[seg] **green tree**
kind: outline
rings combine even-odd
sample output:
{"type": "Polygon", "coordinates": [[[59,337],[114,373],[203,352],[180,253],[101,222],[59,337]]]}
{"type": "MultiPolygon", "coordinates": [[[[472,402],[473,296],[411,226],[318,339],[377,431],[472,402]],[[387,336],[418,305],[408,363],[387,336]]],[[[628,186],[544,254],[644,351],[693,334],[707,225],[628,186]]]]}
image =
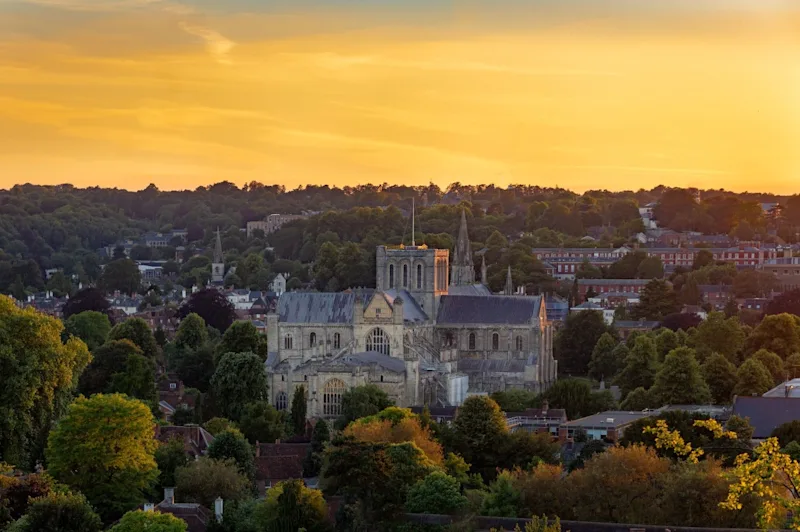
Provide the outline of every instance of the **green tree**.
{"type": "Polygon", "coordinates": [[[77,338],[70,338],[63,344],[61,340],[62,325],[60,321],[40,313],[30,308],[21,309],[9,298],[0,295],[0,457],[9,462],[32,468],[37,460],[43,458],[46,439],[51,426],[63,413],[71,398],[79,376],[91,359],[85,344],[77,338]]]}
{"type": "Polygon", "coordinates": [[[279,532],[299,530],[304,530],[310,532],[324,532],[331,528],[327,521],[328,513],[327,506],[321,491],[305,487],[302,480],[287,480],[269,489],[264,502],[256,511],[256,520],[262,530],[266,532],[279,532]]]}
{"type": "Polygon", "coordinates": [[[655,336],[655,340],[658,357],[659,362],[663,362],[667,354],[680,346],[679,340],[677,334],[669,328],[662,328],[655,336]]]}
{"type": "Polygon", "coordinates": [[[303,468],[303,473],[304,477],[315,477],[320,474],[322,467],[325,449],[330,440],[330,433],[328,425],[326,421],[319,419],[315,424],[308,453],[304,461],[303,468]]]}
{"type": "Polygon", "coordinates": [[[224,333],[219,349],[220,356],[226,353],[237,353],[246,352],[257,353],[259,344],[260,335],[251,321],[235,321],[224,333]]]}
{"type": "Polygon", "coordinates": [[[190,461],[187,466],[178,468],[175,473],[176,485],[176,493],[182,502],[193,502],[201,504],[208,508],[213,508],[214,502],[220,496],[226,503],[243,500],[249,497],[251,493],[251,483],[246,476],[239,472],[239,468],[233,460],[219,461],[204,456],[197,460],[190,461]]]}
{"type": "Polygon", "coordinates": [[[64,323],[66,333],[81,339],[85,342],[90,351],[93,351],[105,342],[111,329],[111,325],[107,315],[103,313],[94,311],[86,311],[70,316],[64,323]]]}
{"type": "Polygon", "coordinates": [[[27,514],[8,529],[17,532],[98,532],[102,529],[102,522],[84,496],[80,494],[52,492],[46,496],[32,500],[27,514]]]}
{"type": "Polygon", "coordinates": [[[640,296],[640,302],[634,309],[634,318],[650,320],[660,320],[669,315],[678,312],[679,308],[677,295],[668,282],[662,279],[653,279],[643,289],[640,296]]]}
{"type": "Polygon", "coordinates": [[[160,353],[160,349],[147,322],[140,318],[131,318],[114,326],[111,330],[108,336],[108,340],[121,340],[125,339],[129,340],[139,347],[144,355],[152,360],[156,360],[160,353]]]}
{"type": "Polygon", "coordinates": [[[608,379],[612,379],[621,368],[624,361],[616,357],[617,353],[616,348],[618,344],[617,340],[610,334],[606,332],[599,339],[593,350],[591,359],[589,363],[589,375],[594,378],[601,380],[608,379]]]}
{"type": "Polygon", "coordinates": [[[748,353],[754,353],[762,348],[779,355],[783,360],[793,354],[800,352],[800,326],[798,322],[799,318],[789,314],[767,315],[747,338],[745,350],[748,353]]]}
{"type": "Polygon", "coordinates": [[[137,510],[126,513],[119,522],[110,529],[110,532],[185,532],[188,528],[187,522],[169,513],[152,512],[148,512],[141,510],[137,510]]]}
{"type": "Polygon", "coordinates": [[[179,316],[184,320],[189,314],[194,313],[201,317],[207,325],[216,329],[223,334],[236,318],[235,310],[232,304],[221,292],[213,288],[208,288],[192,293],[188,300],[179,310],[179,316]]]}
{"type": "Polygon", "coordinates": [[[708,357],[701,367],[702,373],[711,393],[714,404],[729,404],[733,395],[733,391],[738,381],[736,366],[729,361],[723,354],[715,353],[708,357]]]}
{"type": "Polygon", "coordinates": [[[156,402],[157,396],[155,384],[155,364],[149,359],[140,354],[133,354],[128,356],[125,365],[124,371],[113,374],[110,382],[109,391],[112,393],[119,393],[123,394],[152,403],[156,402]]]}
{"type": "Polygon", "coordinates": [[[789,380],[800,377],[800,353],[795,353],[787,358],[784,365],[789,380]]]}
{"type": "Polygon", "coordinates": [[[186,386],[198,389],[204,393],[209,390],[215,370],[215,353],[212,345],[209,343],[203,345],[196,349],[186,348],[178,349],[170,355],[170,365],[175,371],[186,386]]]}
{"type": "Polygon", "coordinates": [[[386,392],[371,383],[363,386],[357,386],[345,391],[342,397],[342,413],[336,422],[336,428],[343,429],[351,422],[360,418],[376,414],[393,405],[386,392]]]}
{"type": "Polygon", "coordinates": [[[83,493],[99,512],[105,522],[112,521],[142,502],[159,473],[153,456],[158,444],[153,437],[154,423],[150,409],[142,403],[117,394],[111,395],[98,394],[89,399],[80,396],[69,407],[66,415],[50,434],[47,452],[49,471],[55,479],[83,493]]]}
{"type": "Polygon", "coordinates": [[[520,412],[528,408],[534,407],[538,400],[537,394],[531,391],[519,389],[509,389],[492,393],[491,397],[500,407],[505,412],[520,412]]]}
{"type": "Polygon", "coordinates": [[[154,456],[159,472],[158,484],[159,492],[165,487],[172,487],[176,486],[175,475],[177,468],[186,466],[189,461],[184,446],[184,439],[176,435],[160,445],[155,451],[154,456]]]}
{"type": "Polygon", "coordinates": [[[737,369],[737,382],[733,392],[735,395],[742,396],[761,395],[773,387],[773,378],[765,366],[755,358],[749,358],[737,369]]]}
{"type": "Polygon", "coordinates": [[[205,344],[208,340],[208,333],[205,321],[197,313],[191,313],[181,320],[175,338],[174,343],[177,348],[196,350],[205,344]]]}
{"type": "Polygon", "coordinates": [[[643,387],[638,387],[626,395],[620,406],[624,411],[640,411],[662,405],[656,405],[652,395],[643,387]]]}
{"type": "Polygon", "coordinates": [[[517,517],[521,504],[521,495],[514,485],[511,473],[507,471],[503,471],[489,487],[489,491],[483,502],[480,515],[502,517],[517,517]]]}
{"type": "Polygon", "coordinates": [[[770,436],[778,439],[779,444],[783,447],[787,446],[790,442],[800,442],[800,420],[792,420],[794,421],[787,422],[780,425],[773,430],[770,436]]]}
{"type": "Polygon", "coordinates": [[[711,401],[711,394],[708,386],[704,380],[693,349],[682,347],[670,352],[665,359],[664,363],[656,375],[654,383],[650,393],[656,402],[663,405],[670,404],[674,405],[689,404],[705,404],[711,401]]]}
{"type": "Polygon", "coordinates": [[[294,432],[297,435],[304,435],[306,427],[307,399],[304,386],[301,385],[295,388],[291,406],[291,421],[294,432]]]}
{"type": "Polygon", "coordinates": [[[232,431],[226,431],[217,435],[209,447],[207,454],[209,458],[221,461],[233,460],[240,472],[253,482],[255,479],[255,469],[254,452],[251,446],[241,433],[232,431]]]}
{"type": "Polygon", "coordinates": [[[767,349],[761,349],[751,356],[751,357],[761,362],[768,371],[772,377],[775,385],[778,385],[786,380],[786,373],[784,367],[783,360],[776,354],[766,350],[767,349]]]}
{"type": "Polygon", "coordinates": [[[559,379],[543,394],[551,408],[564,408],[569,419],[574,419],[596,413],[603,410],[608,404],[599,393],[592,392],[591,385],[586,379],[559,379]]]}
{"type": "Polygon", "coordinates": [[[657,369],[657,356],[655,344],[649,336],[641,336],[636,339],[635,345],[625,360],[625,366],[617,377],[616,381],[624,395],[639,387],[649,389],[654,382],[657,369]]]}
{"type": "Polygon", "coordinates": [[[499,455],[508,431],[505,417],[498,404],[486,396],[473,396],[467,398],[459,410],[459,414],[454,421],[454,427],[461,443],[460,454],[472,465],[474,470],[482,475],[491,475],[499,460],[499,455]]]}
{"type": "Polygon", "coordinates": [[[252,353],[229,353],[221,358],[211,381],[214,397],[223,412],[229,419],[238,420],[246,404],[267,400],[267,381],[262,362],[258,356],[252,353]]]}
{"type": "Polygon", "coordinates": [[[704,360],[713,353],[719,353],[725,356],[730,362],[735,362],[739,353],[744,345],[745,335],[737,317],[726,318],[724,314],[719,312],[711,312],[706,319],[697,328],[697,332],[694,338],[694,345],[700,358],[704,360]]]}
{"type": "Polygon", "coordinates": [[[225,418],[219,417],[215,417],[203,423],[204,428],[211,434],[215,436],[221,433],[229,430],[236,431],[238,430],[237,424],[225,418]]]}
{"type": "Polygon", "coordinates": [[[422,480],[418,482],[410,489],[406,503],[406,511],[413,513],[424,513],[451,514],[463,508],[468,500],[461,494],[459,481],[443,472],[435,471],[422,480]]]}
{"type": "Polygon", "coordinates": [[[637,269],[636,277],[642,279],[660,279],[664,277],[664,266],[660,258],[656,256],[648,257],[641,261],[637,269]]]}
{"type": "Polygon", "coordinates": [[[562,373],[570,375],[586,375],[594,348],[603,334],[609,332],[608,326],[604,322],[602,314],[598,312],[588,311],[569,314],[562,329],[555,338],[554,349],[562,373]]]}
{"type": "Polygon", "coordinates": [[[110,304],[101,290],[93,287],[88,287],[79,291],[70,298],[64,305],[62,312],[64,319],[68,319],[72,316],[87,311],[95,311],[107,314],[109,310],[110,304]]]}
{"type": "Polygon", "coordinates": [[[284,424],[278,411],[271,405],[264,401],[247,404],[245,407],[239,422],[240,429],[249,442],[253,444],[258,441],[261,442],[272,442],[283,437],[284,433],[284,424]]]}
{"type": "Polygon", "coordinates": [[[458,481],[461,486],[467,485],[470,481],[469,473],[471,466],[458,454],[450,452],[446,456],[444,464],[444,469],[447,474],[458,481]]]}
{"type": "Polygon", "coordinates": [[[82,394],[89,396],[98,393],[104,393],[112,391],[112,379],[117,372],[124,372],[129,358],[135,355],[142,356],[142,351],[130,340],[125,339],[121,340],[111,340],[99,347],[93,352],[94,358],[87,368],[79,378],[79,389],[82,394]]]}
{"type": "Polygon", "coordinates": [[[107,292],[111,292],[118,291],[130,295],[134,294],[139,288],[141,284],[141,275],[138,266],[133,260],[125,258],[121,258],[108,263],[103,270],[100,280],[101,287],[107,292]]]}

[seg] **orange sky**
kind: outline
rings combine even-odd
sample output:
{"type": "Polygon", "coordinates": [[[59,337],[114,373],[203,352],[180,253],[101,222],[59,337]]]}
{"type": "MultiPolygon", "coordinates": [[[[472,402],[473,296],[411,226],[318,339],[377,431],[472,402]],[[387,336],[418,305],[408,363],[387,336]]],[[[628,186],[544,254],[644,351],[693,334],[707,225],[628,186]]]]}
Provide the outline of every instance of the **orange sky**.
{"type": "Polygon", "coordinates": [[[666,185],[800,193],[800,30],[800,2],[773,0],[669,0],[588,0],[406,1],[400,8],[390,0],[263,2],[248,0],[178,2],[163,0],[0,0],[0,187],[26,182],[142,188],[153,181],[162,189],[190,188],[219,181],[343,185],[373,182],[446,185],[451,182],[558,185],[580,191],[590,188],[623,189],[666,185]]]}

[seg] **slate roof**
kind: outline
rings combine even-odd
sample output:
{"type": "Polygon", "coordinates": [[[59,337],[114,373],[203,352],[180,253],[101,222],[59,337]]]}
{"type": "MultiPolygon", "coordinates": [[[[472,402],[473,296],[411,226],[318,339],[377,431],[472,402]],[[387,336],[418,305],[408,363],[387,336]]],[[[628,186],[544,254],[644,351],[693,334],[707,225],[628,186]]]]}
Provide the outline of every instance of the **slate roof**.
{"type": "Polygon", "coordinates": [[[485,285],[478,283],[479,284],[459,285],[450,285],[448,289],[448,295],[459,296],[488,296],[492,295],[491,291],[485,285]]]}
{"type": "Polygon", "coordinates": [[[607,411],[564,423],[563,426],[590,428],[617,428],[625,426],[639,419],[656,415],[652,412],[642,411],[607,411]]]}
{"type": "Polygon", "coordinates": [[[417,323],[428,321],[428,316],[420,307],[411,293],[406,290],[399,290],[391,289],[386,291],[383,293],[390,305],[393,305],[395,299],[399,296],[403,302],[403,311],[404,321],[417,323]]]}
{"type": "Polygon", "coordinates": [[[492,360],[470,359],[462,359],[458,361],[458,370],[461,372],[489,372],[512,373],[520,373],[524,371],[526,360],[492,360]]]}
{"type": "Polygon", "coordinates": [[[259,443],[257,447],[257,455],[255,459],[257,480],[279,481],[291,479],[302,479],[303,462],[310,447],[308,443],[282,443],[259,443]]]}
{"type": "Polygon", "coordinates": [[[449,295],[441,297],[437,319],[437,323],[441,325],[496,324],[504,324],[521,325],[528,324],[539,315],[541,303],[541,296],[456,296],[449,295]]]}
{"type": "Polygon", "coordinates": [[[660,322],[656,321],[640,321],[618,320],[613,323],[617,328],[634,329],[654,329],[660,325],[660,322]]]}
{"type": "Polygon", "coordinates": [[[800,419],[800,400],[789,397],[761,397],[741,396],[734,399],[733,414],[749,418],[749,422],[754,428],[753,439],[765,439],[769,437],[774,429],[784,423],[800,419]]]}
{"type": "MultiPolygon", "coordinates": [[[[336,358],[316,359],[311,359],[299,365],[296,369],[298,372],[302,367],[315,366],[323,371],[329,367],[345,366],[354,367],[376,365],[386,370],[397,373],[405,373],[405,365],[403,360],[376,352],[362,352],[358,353],[346,354],[336,358]]],[[[280,368],[275,368],[280,372],[280,368]]],[[[285,364],[285,361],[279,365],[285,364]]]]}
{"type": "Polygon", "coordinates": [[[353,309],[356,298],[360,298],[365,304],[369,297],[366,293],[356,293],[352,292],[340,293],[292,292],[288,292],[281,295],[278,304],[279,321],[283,323],[353,323],[353,309]]]}
{"type": "Polygon", "coordinates": [[[638,286],[644,286],[648,284],[650,280],[646,279],[578,279],[578,285],[599,286],[613,285],[638,286]]]}

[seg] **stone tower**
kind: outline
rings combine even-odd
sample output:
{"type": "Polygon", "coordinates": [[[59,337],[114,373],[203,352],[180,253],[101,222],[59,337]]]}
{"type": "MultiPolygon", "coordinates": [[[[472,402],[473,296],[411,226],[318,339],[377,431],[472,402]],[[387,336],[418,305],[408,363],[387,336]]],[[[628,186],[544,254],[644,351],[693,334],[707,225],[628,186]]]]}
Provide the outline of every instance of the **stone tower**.
{"type": "Polygon", "coordinates": [[[430,317],[436,316],[437,305],[439,296],[447,294],[448,282],[447,276],[448,272],[449,250],[431,249],[424,246],[409,246],[394,248],[379,245],[376,251],[376,288],[381,291],[398,290],[404,290],[408,291],[426,314],[430,317]]]}
{"type": "Polygon", "coordinates": [[[218,228],[216,234],[216,238],[212,264],[212,269],[211,282],[215,284],[222,284],[224,281],[225,266],[220,233],[218,228]]]}
{"type": "Polygon", "coordinates": [[[505,286],[504,291],[504,295],[514,295],[514,288],[513,284],[511,267],[509,264],[507,272],[507,277],[505,286]]]}
{"type": "Polygon", "coordinates": [[[468,233],[465,211],[462,208],[460,227],[453,258],[451,262],[451,274],[450,285],[457,286],[470,285],[475,284],[475,273],[470,241],[468,233]]]}

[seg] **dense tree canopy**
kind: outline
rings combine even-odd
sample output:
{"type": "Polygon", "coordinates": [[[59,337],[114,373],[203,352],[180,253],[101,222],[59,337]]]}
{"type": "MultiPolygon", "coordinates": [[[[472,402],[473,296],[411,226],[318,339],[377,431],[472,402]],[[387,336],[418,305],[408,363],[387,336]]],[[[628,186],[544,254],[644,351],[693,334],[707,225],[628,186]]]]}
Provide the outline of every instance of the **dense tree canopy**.
{"type": "Polygon", "coordinates": [[[205,323],[223,333],[228,329],[235,320],[236,316],[233,306],[228,300],[220,291],[213,289],[203,289],[192,294],[187,301],[180,309],[179,314],[182,319],[193,313],[196,314],[203,319],[205,323]]]}
{"type": "Polygon", "coordinates": [[[20,309],[8,297],[0,296],[0,457],[7,462],[32,467],[36,460],[42,459],[48,432],[52,424],[63,414],[81,374],[91,358],[85,344],[77,338],[69,338],[65,344],[61,340],[62,326],[60,321],[30,309],[20,309]]]}
{"type": "Polygon", "coordinates": [[[215,399],[221,410],[229,419],[238,420],[247,404],[265,400],[267,396],[267,379],[263,369],[263,363],[257,355],[250,353],[228,353],[222,357],[211,380],[211,384],[215,399]]]}
{"type": "Polygon", "coordinates": [[[107,315],[103,313],[95,311],[85,311],[78,314],[71,315],[64,323],[65,332],[82,340],[92,352],[98,347],[105,343],[111,329],[111,324],[107,315]]]}
{"type": "Polygon", "coordinates": [[[593,351],[601,336],[610,331],[604,321],[602,313],[585,311],[569,314],[564,325],[557,335],[554,342],[554,352],[559,362],[559,371],[565,374],[578,376],[587,374],[593,351]]]}

